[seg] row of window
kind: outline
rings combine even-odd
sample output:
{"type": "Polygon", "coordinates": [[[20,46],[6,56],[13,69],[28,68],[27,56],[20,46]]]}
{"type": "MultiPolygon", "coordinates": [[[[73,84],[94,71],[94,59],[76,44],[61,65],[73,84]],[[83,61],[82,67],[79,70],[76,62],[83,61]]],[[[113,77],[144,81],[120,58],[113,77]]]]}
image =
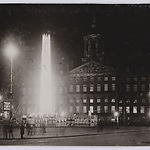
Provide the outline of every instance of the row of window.
{"type": "MultiPolygon", "coordinates": [[[[105,91],[109,91],[110,90],[111,91],[115,91],[116,89],[116,85],[115,84],[107,85],[109,84],[100,85],[102,84],[97,84],[95,88],[94,84],[90,84],[89,88],[85,83],[81,88],[81,85],[76,85],[74,88],[74,85],[70,85],[69,90],[69,92],[82,92],[80,91],[87,92],[91,92],[98,91],[96,92],[105,91]]],[[[60,93],[63,93],[63,88],[61,86],[60,90],[60,93]]]]}
{"type": "MultiPolygon", "coordinates": [[[[128,77],[127,76],[126,81],[131,81],[131,80],[136,82],[139,81],[146,81],[146,78],[144,77],[139,77],[141,78],[136,77],[132,78],[128,77]]],[[[149,76],[149,80],[150,82],[150,78],[149,76]]]]}
{"type": "MultiPolygon", "coordinates": [[[[143,93],[146,89],[146,88],[145,84],[141,84],[140,86],[136,84],[132,85],[133,86],[129,85],[126,85],[126,91],[129,92],[131,91],[131,86],[134,92],[143,91],[143,93]]],[[[149,90],[150,88],[150,83],[149,85],[149,90]]]]}
{"type": "MultiPolygon", "coordinates": [[[[88,113],[89,110],[92,114],[93,113],[112,113],[116,111],[116,106],[110,106],[112,107],[106,106],[97,106],[95,111],[94,109],[94,106],[90,106],[90,107],[88,111],[87,106],[76,106],[76,110],[75,108],[76,113],[88,113]]],[[[126,108],[125,106],[125,113],[129,114],[130,113],[134,113],[134,114],[138,113],[138,109],[139,111],[139,113],[145,113],[145,106],[141,106],[139,107],[135,106],[131,107],[127,106],[126,108]]],[[[69,108],[69,112],[72,113],[74,113],[74,106],[70,106],[69,108]]],[[[123,113],[123,107],[120,106],[119,108],[119,112],[122,113],[123,113]]]]}
{"type": "MultiPolygon", "coordinates": [[[[77,98],[76,99],[76,103],[80,103],[82,99],[83,104],[84,103],[87,103],[88,102],[88,98],[90,103],[94,103],[95,99],[93,97],[87,98],[88,97],[83,97],[83,99],[77,98]]],[[[102,99],[101,98],[97,98],[96,101],[97,103],[106,102],[104,103],[112,102],[113,103],[117,101],[113,98],[111,99],[105,98],[102,102],[102,99]]],[[[71,102],[74,100],[69,101],[71,102]]],[[[61,102],[61,101],[60,100],[60,102],[61,102]]]]}
{"type": "MultiPolygon", "coordinates": [[[[131,100],[130,99],[126,99],[125,103],[134,103],[135,104],[139,102],[140,103],[145,103],[147,101],[145,99],[141,99],[139,100],[135,99],[131,100]]],[[[123,104],[123,100],[119,100],[120,105],[122,102],[123,104]]],[[[148,99],[149,104],[150,103],[150,99],[148,99]]]]}
{"type": "Polygon", "coordinates": [[[76,77],[74,80],[74,78],[70,78],[71,82],[73,82],[73,80],[77,81],[75,82],[80,82],[80,80],[83,80],[83,82],[87,82],[89,79],[90,82],[99,81],[110,81],[108,80],[115,81],[116,79],[116,77],[112,76],[114,77],[107,77],[109,76],[103,77],[99,77],[89,76],[91,77],[86,77],[80,78],[82,77],[76,77]]]}

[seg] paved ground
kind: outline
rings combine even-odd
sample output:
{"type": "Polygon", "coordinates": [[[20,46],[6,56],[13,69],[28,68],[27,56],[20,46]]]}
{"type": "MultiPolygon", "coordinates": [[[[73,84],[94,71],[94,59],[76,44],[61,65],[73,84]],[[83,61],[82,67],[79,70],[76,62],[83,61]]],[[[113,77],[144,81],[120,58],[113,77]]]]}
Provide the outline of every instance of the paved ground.
{"type": "Polygon", "coordinates": [[[15,139],[11,140],[7,140],[1,139],[0,141],[0,145],[15,145],[42,146],[91,146],[150,146],[150,127],[120,127],[119,129],[113,128],[104,128],[104,130],[98,133],[96,128],[89,128],[73,127],[71,128],[49,128],[47,129],[47,133],[42,133],[40,129],[36,129],[36,134],[32,136],[29,136],[25,135],[25,139],[20,139],[19,130],[20,129],[15,129],[14,133],[15,137],[15,139]]]}

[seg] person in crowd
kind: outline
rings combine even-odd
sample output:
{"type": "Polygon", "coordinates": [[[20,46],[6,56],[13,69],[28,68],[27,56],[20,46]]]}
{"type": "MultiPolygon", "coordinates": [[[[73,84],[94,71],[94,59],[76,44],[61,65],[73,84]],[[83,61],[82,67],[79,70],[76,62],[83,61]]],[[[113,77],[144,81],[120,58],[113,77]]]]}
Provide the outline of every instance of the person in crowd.
{"type": "Polygon", "coordinates": [[[97,125],[97,130],[99,133],[101,129],[101,125],[100,118],[98,118],[97,125]]]}
{"type": "Polygon", "coordinates": [[[3,126],[3,138],[6,139],[8,138],[8,125],[4,123],[3,126]]]}
{"type": "Polygon", "coordinates": [[[30,133],[30,125],[27,121],[26,127],[27,131],[27,135],[31,134],[30,133]]]}
{"type": "Polygon", "coordinates": [[[8,129],[9,135],[9,140],[10,138],[14,139],[13,132],[13,123],[11,122],[10,121],[8,129]]]}
{"type": "Polygon", "coordinates": [[[43,133],[46,133],[46,122],[44,120],[42,124],[43,133]]]}
{"type": "Polygon", "coordinates": [[[24,125],[25,124],[21,123],[20,130],[21,139],[25,138],[23,137],[24,133],[24,125]]]}

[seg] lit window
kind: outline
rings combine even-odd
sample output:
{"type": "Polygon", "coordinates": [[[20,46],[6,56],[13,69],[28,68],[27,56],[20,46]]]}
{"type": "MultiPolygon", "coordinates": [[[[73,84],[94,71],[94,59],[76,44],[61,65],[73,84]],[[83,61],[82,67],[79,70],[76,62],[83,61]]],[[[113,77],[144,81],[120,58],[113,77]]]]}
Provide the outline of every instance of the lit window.
{"type": "Polygon", "coordinates": [[[72,113],[73,111],[73,107],[71,105],[69,108],[69,112],[72,113]]]}
{"type": "Polygon", "coordinates": [[[133,109],[133,113],[137,113],[137,106],[134,106],[133,109]]]}
{"type": "Polygon", "coordinates": [[[128,105],[126,108],[126,113],[130,113],[130,107],[128,105]]]}
{"type": "Polygon", "coordinates": [[[115,91],[115,84],[112,84],[112,91],[115,91]]]}
{"type": "Polygon", "coordinates": [[[104,77],[104,81],[108,81],[108,77],[104,77]]]}
{"type": "Polygon", "coordinates": [[[141,106],[140,113],[145,113],[145,107],[143,106],[141,106]]]}
{"type": "Polygon", "coordinates": [[[133,102],[133,103],[137,103],[137,102],[136,98],[133,102]]]}
{"type": "Polygon", "coordinates": [[[90,103],[93,103],[94,101],[94,100],[91,96],[90,98],[90,103]]]}
{"type": "Polygon", "coordinates": [[[108,84],[104,84],[104,91],[108,91],[108,84]]]}
{"type": "Polygon", "coordinates": [[[97,77],[97,81],[101,81],[101,77],[97,77]]]}
{"type": "Polygon", "coordinates": [[[87,92],[87,85],[83,85],[83,92],[87,92]]]}
{"type": "Polygon", "coordinates": [[[115,99],[111,99],[111,102],[115,102],[115,99]]]}
{"type": "Polygon", "coordinates": [[[80,107],[78,106],[76,106],[76,113],[80,113],[80,107]]]}
{"type": "Polygon", "coordinates": [[[97,106],[97,113],[100,113],[101,111],[100,106],[97,106]]]}
{"type": "Polygon", "coordinates": [[[87,103],[87,98],[85,96],[83,99],[83,103],[87,103]]]}
{"type": "Polygon", "coordinates": [[[145,77],[142,77],[141,80],[144,81],[145,81],[145,77]]]}
{"type": "Polygon", "coordinates": [[[94,90],[94,85],[92,84],[90,84],[90,92],[93,92],[94,90]]]}
{"type": "Polygon", "coordinates": [[[134,77],[134,81],[137,81],[137,77],[134,77]]]}
{"type": "Polygon", "coordinates": [[[111,111],[112,113],[115,112],[115,106],[111,106],[111,111]]]}
{"type": "Polygon", "coordinates": [[[123,107],[119,106],[119,112],[122,113],[123,111],[123,107]]]}
{"type": "Polygon", "coordinates": [[[141,86],[141,90],[144,91],[145,91],[145,84],[142,84],[141,86]]]}
{"type": "Polygon", "coordinates": [[[94,81],[94,77],[92,76],[90,76],[90,81],[93,82],[94,81]]]}
{"type": "Polygon", "coordinates": [[[70,85],[70,89],[69,87],[70,92],[73,92],[73,85],[70,85]]]}
{"type": "Polygon", "coordinates": [[[129,92],[130,92],[130,85],[126,85],[126,91],[129,92]]]}
{"type": "Polygon", "coordinates": [[[124,101],[120,100],[119,99],[119,103],[122,103],[124,101]]]}
{"type": "Polygon", "coordinates": [[[133,85],[135,86],[133,88],[135,89],[133,89],[135,93],[136,91],[137,93],[137,85],[133,85]]]}
{"type": "Polygon", "coordinates": [[[101,91],[101,84],[97,84],[97,91],[101,91]]]}
{"type": "Polygon", "coordinates": [[[112,81],[115,81],[116,79],[116,77],[112,77],[112,81]]]}
{"type": "Polygon", "coordinates": [[[101,101],[101,99],[99,98],[97,98],[97,103],[100,103],[101,101]]]}
{"type": "Polygon", "coordinates": [[[104,98],[104,102],[108,102],[108,101],[107,97],[105,100],[104,98]]]}
{"type": "Polygon", "coordinates": [[[76,92],[80,92],[80,85],[76,85],[76,92]]]}
{"type": "Polygon", "coordinates": [[[104,113],[108,113],[108,106],[104,106],[104,113]]]}
{"type": "Polygon", "coordinates": [[[83,106],[83,113],[87,113],[87,107],[85,106],[83,106]]]}
{"type": "Polygon", "coordinates": [[[87,77],[83,77],[83,81],[86,82],[87,81],[87,77]]]}
{"type": "Polygon", "coordinates": [[[93,106],[90,106],[90,112],[93,113],[94,111],[93,106]]]}

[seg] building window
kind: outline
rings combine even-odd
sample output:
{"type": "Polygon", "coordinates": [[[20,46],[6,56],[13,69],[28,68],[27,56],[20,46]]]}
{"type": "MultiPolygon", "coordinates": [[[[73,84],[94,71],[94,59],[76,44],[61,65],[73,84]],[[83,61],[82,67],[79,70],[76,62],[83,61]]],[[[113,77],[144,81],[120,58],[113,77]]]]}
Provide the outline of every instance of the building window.
{"type": "Polygon", "coordinates": [[[142,84],[141,86],[141,90],[144,91],[145,91],[145,84],[142,84]]]}
{"type": "Polygon", "coordinates": [[[112,84],[112,88],[111,86],[113,92],[114,90],[115,92],[115,84],[112,84]]]}
{"type": "Polygon", "coordinates": [[[76,98],[76,103],[79,103],[80,101],[80,99],[78,98],[76,98]]]}
{"type": "Polygon", "coordinates": [[[78,106],[76,106],[76,113],[80,113],[80,107],[78,106]]]}
{"type": "Polygon", "coordinates": [[[111,99],[111,102],[115,102],[115,99],[111,99]]]}
{"type": "Polygon", "coordinates": [[[133,102],[135,105],[137,102],[137,100],[135,98],[133,102]]]}
{"type": "Polygon", "coordinates": [[[93,82],[94,81],[94,77],[92,76],[90,76],[90,81],[93,82]]]}
{"type": "Polygon", "coordinates": [[[97,81],[101,81],[101,77],[97,77],[97,81]]]}
{"type": "Polygon", "coordinates": [[[71,105],[69,108],[69,112],[72,113],[73,111],[73,107],[71,105]]]}
{"type": "Polygon", "coordinates": [[[108,113],[108,106],[104,106],[104,113],[108,113]]]}
{"type": "Polygon", "coordinates": [[[126,91],[129,92],[130,92],[130,85],[126,85],[126,91]]]}
{"type": "Polygon", "coordinates": [[[143,106],[141,106],[140,113],[145,113],[145,107],[143,106]]]}
{"type": "Polygon", "coordinates": [[[126,81],[128,81],[129,83],[130,79],[129,76],[128,78],[127,76],[126,81]]]}
{"type": "Polygon", "coordinates": [[[86,82],[87,82],[87,77],[83,77],[83,81],[86,82]]]}
{"type": "Polygon", "coordinates": [[[90,106],[90,112],[93,113],[94,111],[93,106],[90,106]]]}
{"type": "Polygon", "coordinates": [[[78,77],[76,77],[76,82],[79,82],[80,78],[78,77]]]}
{"type": "Polygon", "coordinates": [[[26,93],[26,91],[24,87],[23,89],[23,95],[27,94],[26,93]]]}
{"type": "Polygon", "coordinates": [[[137,93],[137,85],[134,85],[133,89],[135,93],[136,91],[137,93]]]}
{"type": "Polygon", "coordinates": [[[104,77],[104,81],[108,81],[108,77],[104,77]]]}
{"type": "Polygon", "coordinates": [[[76,85],[76,92],[80,92],[80,85],[76,85]]]}
{"type": "Polygon", "coordinates": [[[101,91],[101,84],[97,84],[97,90],[98,92],[101,91]]]}
{"type": "Polygon", "coordinates": [[[128,99],[127,98],[126,103],[130,103],[130,99],[128,99]]]}
{"type": "Polygon", "coordinates": [[[108,84],[104,84],[104,91],[108,91],[108,84]]]}
{"type": "Polygon", "coordinates": [[[134,81],[136,82],[137,81],[137,77],[134,77],[134,81]]]}
{"type": "Polygon", "coordinates": [[[90,84],[90,92],[93,92],[94,90],[94,85],[92,84],[90,84]]]}
{"type": "Polygon", "coordinates": [[[128,105],[126,108],[126,113],[130,113],[130,107],[128,105]]]}
{"type": "Polygon", "coordinates": [[[83,106],[83,113],[87,113],[87,107],[85,106],[83,106]]]}
{"type": "Polygon", "coordinates": [[[137,106],[134,106],[133,109],[133,113],[137,113],[137,106]]]}
{"type": "Polygon", "coordinates": [[[122,103],[124,101],[120,100],[119,99],[119,103],[122,103]]]}
{"type": "Polygon", "coordinates": [[[85,96],[83,99],[83,103],[87,103],[87,98],[85,96]]]}
{"type": "Polygon", "coordinates": [[[73,85],[70,85],[69,91],[72,92],[73,92],[73,85]]]}
{"type": "Polygon", "coordinates": [[[112,81],[115,81],[116,79],[116,77],[112,77],[112,81]]]}
{"type": "Polygon", "coordinates": [[[103,100],[105,101],[104,102],[108,103],[106,102],[108,102],[108,98],[107,98],[103,100]]]}
{"type": "Polygon", "coordinates": [[[90,97],[90,103],[93,103],[94,101],[93,97],[90,97]]]}
{"type": "Polygon", "coordinates": [[[97,106],[97,113],[100,113],[101,111],[100,106],[97,106]]]}
{"type": "Polygon", "coordinates": [[[115,106],[111,106],[111,111],[112,113],[115,112],[115,106]]]}
{"type": "Polygon", "coordinates": [[[101,99],[99,98],[97,98],[97,103],[100,103],[101,101],[101,99]]]}
{"type": "Polygon", "coordinates": [[[122,113],[123,111],[123,107],[119,106],[119,112],[122,113]]]}
{"type": "Polygon", "coordinates": [[[144,81],[145,81],[145,77],[142,77],[141,80],[144,81]]]}
{"type": "Polygon", "coordinates": [[[145,103],[145,99],[142,99],[142,103],[145,103]]]}
{"type": "Polygon", "coordinates": [[[87,92],[87,85],[83,85],[83,92],[87,92]]]}

